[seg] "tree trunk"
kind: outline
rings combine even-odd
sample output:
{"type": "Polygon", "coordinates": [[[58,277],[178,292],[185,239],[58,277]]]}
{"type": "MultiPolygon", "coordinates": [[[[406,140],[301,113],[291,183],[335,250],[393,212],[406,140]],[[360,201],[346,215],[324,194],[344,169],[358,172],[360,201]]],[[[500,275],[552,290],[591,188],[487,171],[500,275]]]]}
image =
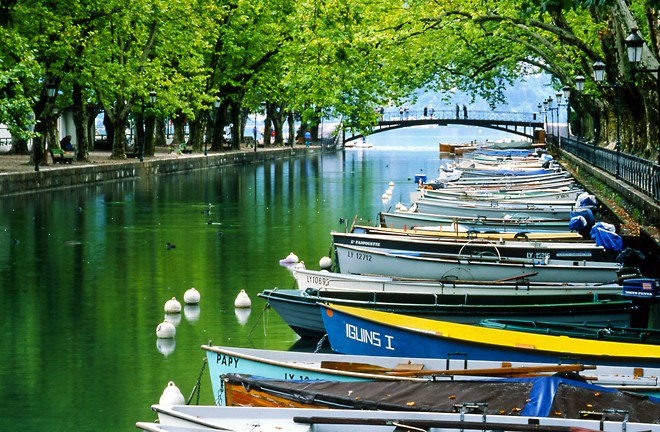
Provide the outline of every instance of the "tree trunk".
{"type": "Polygon", "coordinates": [[[295,142],[296,137],[294,112],[289,112],[287,116],[287,119],[289,131],[289,144],[292,148],[293,147],[295,142]]]}
{"type": "Polygon", "coordinates": [[[152,108],[148,108],[145,112],[144,119],[145,130],[144,131],[144,156],[151,157],[155,156],[155,136],[154,134],[156,119],[152,108]]]}
{"type": "Polygon", "coordinates": [[[206,112],[200,110],[196,119],[189,122],[189,132],[188,145],[192,147],[195,152],[201,151],[202,147],[202,133],[207,123],[204,118],[206,117],[206,112]]]}
{"type": "Polygon", "coordinates": [[[179,115],[172,119],[174,129],[174,133],[171,144],[175,147],[179,146],[185,143],[185,126],[186,120],[184,115],[179,115]]]}
{"type": "Polygon", "coordinates": [[[157,114],[154,118],[154,127],[155,131],[154,133],[155,137],[154,138],[156,146],[163,146],[163,147],[167,145],[167,140],[165,130],[165,122],[163,117],[157,114]]]}
{"type": "Polygon", "coordinates": [[[73,107],[73,115],[76,138],[76,160],[87,161],[89,160],[89,132],[88,125],[90,116],[86,108],[86,102],[83,98],[83,91],[80,85],[74,84],[72,93],[73,107]]]}
{"type": "Polygon", "coordinates": [[[243,135],[244,128],[241,113],[241,109],[240,104],[234,102],[231,106],[232,133],[232,150],[240,150],[240,145],[243,135]]]}

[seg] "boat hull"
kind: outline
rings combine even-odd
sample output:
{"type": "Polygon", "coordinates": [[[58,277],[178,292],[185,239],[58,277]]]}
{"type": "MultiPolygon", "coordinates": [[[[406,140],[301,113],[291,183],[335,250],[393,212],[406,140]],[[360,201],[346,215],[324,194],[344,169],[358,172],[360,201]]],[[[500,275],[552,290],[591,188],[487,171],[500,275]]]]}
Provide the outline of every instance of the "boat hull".
{"type": "Polygon", "coordinates": [[[380,214],[384,227],[402,229],[412,229],[416,227],[444,225],[448,225],[456,223],[469,229],[486,230],[494,233],[503,232],[515,233],[536,232],[543,232],[548,233],[553,232],[566,233],[570,232],[568,225],[570,220],[569,217],[563,220],[531,219],[527,218],[515,219],[492,218],[464,217],[454,217],[435,214],[416,212],[384,212],[380,214]]]}
{"type": "Polygon", "coordinates": [[[620,432],[624,429],[628,432],[660,432],[660,425],[644,423],[625,422],[610,415],[596,419],[575,419],[475,413],[465,412],[447,413],[425,412],[409,412],[378,410],[363,410],[231,407],[181,405],[177,406],[154,405],[151,409],[157,413],[160,427],[173,432],[182,430],[170,428],[191,428],[188,430],[205,431],[229,430],[235,432],[276,431],[299,432],[365,432],[401,430],[429,430],[447,432],[457,432],[467,430],[498,430],[517,431],[562,432],[585,430],[597,430],[607,432],[620,432]]]}
{"type": "Polygon", "coordinates": [[[423,320],[411,317],[406,318],[399,315],[321,304],[321,311],[329,341],[333,350],[344,354],[392,356],[410,355],[415,357],[446,356],[452,353],[461,352],[471,359],[530,362],[561,362],[567,358],[586,364],[595,364],[646,367],[657,367],[660,362],[660,346],[633,344],[616,344],[609,342],[570,339],[563,336],[548,336],[435,321],[423,320]]]}
{"type": "Polygon", "coordinates": [[[564,298],[559,302],[553,302],[551,298],[504,296],[444,296],[403,293],[378,293],[345,291],[315,292],[311,290],[264,290],[259,296],[267,301],[283,320],[301,337],[318,339],[327,332],[318,303],[328,303],[360,307],[373,310],[398,313],[403,315],[430,319],[475,324],[486,318],[501,318],[534,319],[542,316],[549,320],[564,322],[616,323],[616,325],[629,325],[636,310],[632,301],[608,299],[594,300],[593,296],[582,296],[576,295],[564,298]]]}
{"type": "Polygon", "coordinates": [[[660,374],[660,368],[630,368],[568,364],[502,362],[469,360],[460,355],[444,358],[427,358],[347,355],[332,353],[299,352],[202,345],[202,349],[206,352],[212,389],[216,405],[226,405],[222,378],[228,374],[248,374],[270,379],[304,381],[329,380],[346,382],[383,381],[442,381],[458,379],[477,379],[484,376],[499,377],[520,377],[567,372],[579,373],[587,382],[621,390],[640,392],[649,395],[659,395],[658,378],[660,374]]]}
{"type": "Polygon", "coordinates": [[[510,262],[503,260],[483,260],[470,257],[449,259],[402,251],[392,250],[388,252],[370,248],[335,244],[336,259],[340,272],[347,274],[366,274],[437,280],[473,280],[477,281],[525,279],[541,282],[564,282],[607,283],[616,282],[621,265],[613,263],[586,263],[582,261],[574,261],[556,265],[549,265],[544,262],[510,262]]]}
{"type": "Polygon", "coordinates": [[[494,241],[473,239],[469,240],[441,240],[423,239],[401,236],[354,233],[331,232],[333,243],[352,246],[365,246],[382,250],[392,249],[435,253],[454,254],[458,256],[482,256],[486,255],[523,258],[546,259],[560,259],[598,261],[614,261],[616,255],[608,254],[603,247],[597,245],[593,242],[570,243],[565,241],[560,243],[516,241],[494,241]]]}

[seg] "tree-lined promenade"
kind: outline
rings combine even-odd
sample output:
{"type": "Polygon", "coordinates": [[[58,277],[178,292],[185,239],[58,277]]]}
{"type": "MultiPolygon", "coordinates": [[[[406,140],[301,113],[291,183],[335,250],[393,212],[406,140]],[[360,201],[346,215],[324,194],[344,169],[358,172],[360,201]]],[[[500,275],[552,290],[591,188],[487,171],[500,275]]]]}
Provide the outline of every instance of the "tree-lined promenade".
{"type": "Polygon", "coordinates": [[[156,145],[165,144],[162,126],[167,118],[176,127],[175,143],[184,140],[198,152],[206,145],[215,151],[222,149],[224,126],[232,126],[231,148],[238,150],[249,112],[266,114],[266,146],[284,144],[284,124],[292,131],[298,118],[304,130],[313,130],[323,116],[342,117],[346,125],[367,134],[378,120],[378,107],[415,102],[414,92],[421,88],[448,93],[458,90],[487,99],[494,107],[503,99],[503,89],[522,76],[544,71],[553,77],[553,89],[548,89],[549,98],[537,102],[543,111],[551,110],[555,90],[570,89],[571,125],[585,137],[655,161],[659,157],[660,101],[658,76],[660,37],[656,27],[658,20],[657,1],[577,0],[414,2],[244,0],[188,2],[110,0],[105,2],[9,0],[0,4],[0,123],[9,127],[14,153],[27,154],[33,139],[32,157],[47,163],[47,149],[59,146],[57,120],[64,111],[71,113],[78,159],[87,160],[92,141],[92,122],[103,111],[108,138],[113,142],[111,158],[124,159],[126,152],[126,126],[136,124],[137,143],[144,158],[152,156],[156,145]],[[641,48],[641,57],[629,56],[628,49],[641,48]],[[184,125],[190,133],[184,138],[184,125]]]}

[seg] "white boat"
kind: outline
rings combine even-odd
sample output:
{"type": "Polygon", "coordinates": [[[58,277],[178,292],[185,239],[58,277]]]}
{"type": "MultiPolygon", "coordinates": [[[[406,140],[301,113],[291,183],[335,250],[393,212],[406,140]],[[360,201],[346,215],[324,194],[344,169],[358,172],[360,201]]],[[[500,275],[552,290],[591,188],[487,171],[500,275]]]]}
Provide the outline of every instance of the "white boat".
{"type": "Polygon", "coordinates": [[[497,175],[473,177],[462,177],[454,182],[449,183],[446,187],[463,187],[468,185],[489,186],[515,185],[544,183],[562,181],[575,181],[569,172],[564,171],[562,172],[555,172],[532,175],[521,176],[503,175],[497,175]]]}
{"type": "Polygon", "coordinates": [[[355,141],[350,141],[345,143],[344,147],[348,149],[369,149],[373,148],[373,144],[371,142],[360,140],[353,140],[355,141]]]}
{"type": "Polygon", "coordinates": [[[433,227],[456,224],[467,228],[488,231],[494,233],[504,232],[513,233],[524,233],[528,232],[537,233],[570,233],[568,217],[563,220],[529,217],[529,215],[517,214],[509,218],[485,217],[469,217],[451,216],[429,213],[402,211],[382,212],[380,215],[382,226],[389,228],[404,229],[412,229],[416,227],[433,227]]]}
{"type": "Polygon", "coordinates": [[[439,238],[486,239],[496,241],[525,239],[529,241],[577,241],[584,240],[582,236],[576,232],[539,232],[524,231],[520,232],[502,229],[498,230],[494,229],[469,227],[455,223],[452,224],[444,225],[411,226],[410,229],[404,229],[381,227],[376,227],[361,225],[355,225],[352,230],[354,232],[361,232],[373,234],[380,234],[406,236],[418,238],[439,238]]]}
{"type": "Polygon", "coordinates": [[[479,202],[494,201],[504,203],[522,202],[539,205],[571,205],[575,204],[578,196],[585,191],[580,189],[556,188],[554,189],[538,189],[531,191],[520,190],[512,191],[497,191],[485,189],[454,190],[448,189],[421,189],[411,193],[411,202],[415,202],[422,197],[431,199],[469,201],[475,201],[479,202]]]}
{"type": "Polygon", "coordinates": [[[442,280],[512,280],[516,278],[527,278],[532,281],[550,282],[612,283],[618,281],[618,273],[622,267],[620,263],[552,260],[528,260],[489,258],[463,258],[396,250],[386,251],[362,247],[337,244],[335,247],[337,263],[341,272],[349,274],[370,274],[414,278],[442,280]]]}
{"type": "Polygon", "coordinates": [[[569,242],[527,241],[523,239],[498,241],[481,239],[439,238],[424,238],[409,236],[367,233],[359,230],[347,233],[332,231],[333,244],[343,244],[361,246],[386,250],[404,250],[412,252],[424,252],[446,254],[467,258],[489,256],[496,257],[574,260],[599,261],[614,261],[619,251],[609,251],[592,241],[569,242]]]}
{"type": "Polygon", "coordinates": [[[590,207],[578,207],[572,204],[542,205],[513,202],[512,203],[471,201],[451,199],[444,200],[421,197],[413,203],[408,212],[416,212],[446,216],[503,218],[522,219],[526,218],[564,220],[570,220],[572,212],[590,207]]]}
{"type": "Polygon", "coordinates": [[[311,289],[322,293],[326,291],[356,291],[406,293],[426,293],[440,295],[499,296],[537,296],[541,297],[556,296],[566,296],[578,294],[607,295],[620,295],[623,291],[623,285],[616,283],[599,284],[589,283],[546,283],[523,281],[516,282],[500,281],[467,282],[437,281],[386,276],[361,275],[336,273],[325,270],[318,271],[301,268],[297,268],[292,272],[299,289],[304,290],[311,289]]]}
{"type": "Polygon", "coordinates": [[[188,427],[198,431],[269,432],[393,432],[414,431],[457,432],[467,430],[491,430],[557,432],[595,431],[612,432],[660,432],[660,425],[656,424],[631,422],[623,419],[621,413],[603,413],[596,419],[570,419],[558,417],[534,417],[519,415],[508,415],[477,413],[487,407],[475,407],[474,403],[458,403],[457,412],[453,413],[360,410],[297,408],[269,408],[179,405],[175,406],[152,405],[152,410],[158,414],[159,424],[163,427],[188,427]]]}

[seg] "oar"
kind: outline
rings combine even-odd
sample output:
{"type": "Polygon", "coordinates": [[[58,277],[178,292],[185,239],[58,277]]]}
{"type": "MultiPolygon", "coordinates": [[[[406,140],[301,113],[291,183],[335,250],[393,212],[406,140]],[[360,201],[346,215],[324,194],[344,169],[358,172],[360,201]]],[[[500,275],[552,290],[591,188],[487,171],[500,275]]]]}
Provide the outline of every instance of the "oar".
{"type": "Polygon", "coordinates": [[[595,366],[575,365],[550,365],[546,366],[533,366],[511,367],[488,368],[474,369],[442,370],[403,370],[399,371],[395,370],[386,373],[387,375],[404,376],[444,375],[459,375],[482,376],[495,376],[532,375],[541,373],[571,372],[578,372],[587,369],[595,369],[595,366]]]}
{"type": "Polygon", "coordinates": [[[358,425],[379,425],[394,426],[401,427],[404,431],[406,426],[418,429],[427,430],[431,428],[478,430],[534,431],[541,432],[562,432],[595,431],[590,429],[572,426],[561,426],[551,425],[529,424],[504,423],[481,421],[473,422],[453,420],[429,420],[407,419],[391,419],[363,418],[329,417],[310,417],[294,416],[292,420],[296,423],[311,424],[335,424],[358,425]]]}
{"type": "Polygon", "coordinates": [[[497,280],[494,282],[504,282],[514,280],[522,279],[535,276],[538,275],[538,272],[530,272],[532,273],[522,274],[524,275],[515,276],[507,278],[497,280]]]}
{"type": "Polygon", "coordinates": [[[360,373],[384,374],[396,376],[419,376],[442,375],[461,375],[484,376],[497,376],[531,374],[538,374],[544,372],[577,372],[589,369],[595,369],[595,366],[587,366],[578,364],[564,365],[531,366],[464,369],[433,370],[421,369],[395,369],[366,363],[348,362],[324,361],[320,363],[322,368],[360,373]]]}

